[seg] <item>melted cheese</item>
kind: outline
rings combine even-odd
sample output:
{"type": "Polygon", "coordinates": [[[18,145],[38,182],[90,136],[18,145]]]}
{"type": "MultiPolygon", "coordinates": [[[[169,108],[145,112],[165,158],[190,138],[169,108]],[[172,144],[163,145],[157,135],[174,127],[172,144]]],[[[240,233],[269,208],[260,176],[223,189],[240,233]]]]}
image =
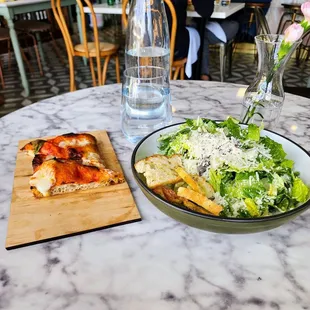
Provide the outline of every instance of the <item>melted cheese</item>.
{"type": "Polygon", "coordinates": [[[55,175],[53,170],[51,169],[39,169],[30,179],[30,186],[36,187],[36,188],[44,197],[49,196],[49,193],[51,188],[55,183],[55,175]]]}
{"type": "Polygon", "coordinates": [[[94,166],[98,167],[99,168],[104,168],[104,166],[99,154],[98,153],[90,152],[88,154],[87,152],[87,157],[83,157],[82,160],[83,165],[94,166]]]}
{"type": "Polygon", "coordinates": [[[64,148],[69,146],[82,147],[87,145],[91,143],[89,140],[84,138],[85,139],[72,139],[65,141],[61,141],[58,145],[59,147],[64,148]]]}

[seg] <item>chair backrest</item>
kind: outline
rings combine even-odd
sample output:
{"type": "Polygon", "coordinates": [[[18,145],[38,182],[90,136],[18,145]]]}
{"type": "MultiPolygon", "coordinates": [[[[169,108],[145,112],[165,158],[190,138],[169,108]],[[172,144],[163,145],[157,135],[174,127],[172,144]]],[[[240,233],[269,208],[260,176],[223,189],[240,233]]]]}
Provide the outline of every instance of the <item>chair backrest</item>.
{"type": "MultiPolygon", "coordinates": [[[[173,3],[169,0],[164,0],[164,2],[168,7],[170,11],[172,19],[172,22],[170,36],[170,74],[171,72],[171,68],[173,63],[174,57],[175,44],[177,28],[177,17],[175,9],[173,3]]],[[[123,0],[122,5],[122,22],[124,27],[126,28],[128,24],[128,20],[126,12],[126,10],[129,0],[123,0]]]]}
{"type": "MultiPolygon", "coordinates": [[[[76,55],[71,37],[61,5],[61,0],[51,0],[51,5],[55,18],[62,33],[65,43],[68,56],[69,59],[76,55]]],[[[100,86],[102,83],[101,67],[100,52],[100,45],[97,24],[96,16],[94,12],[93,6],[89,0],[84,0],[84,2],[90,10],[91,19],[93,27],[93,36],[95,44],[97,68],[98,80],[100,86]]],[[[83,42],[82,42],[84,49],[85,53],[85,57],[89,58],[88,41],[87,36],[86,23],[83,5],[81,0],[76,0],[78,8],[77,17],[81,19],[82,35],[83,42]]]]}
{"type": "MultiPolygon", "coordinates": [[[[310,48],[310,29],[308,30],[303,34],[301,38],[302,42],[300,46],[306,48],[310,49],[309,48],[310,48]]],[[[308,55],[310,52],[310,50],[309,51],[308,49],[308,55]]]]}
{"type": "Polygon", "coordinates": [[[270,29],[267,20],[263,11],[262,8],[256,6],[254,10],[256,23],[257,34],[270,34],[270,29]]]}
{"type": "Polygon", "coordinates": [[[301,22],[303,18],[303,15],[299,6],[299,10],[289,11],[287,11],[283,13],[278,25],[277,32],[277,34],[281,34],[284,33],[284,32],[287,27],[295,22],[301,22]]]}

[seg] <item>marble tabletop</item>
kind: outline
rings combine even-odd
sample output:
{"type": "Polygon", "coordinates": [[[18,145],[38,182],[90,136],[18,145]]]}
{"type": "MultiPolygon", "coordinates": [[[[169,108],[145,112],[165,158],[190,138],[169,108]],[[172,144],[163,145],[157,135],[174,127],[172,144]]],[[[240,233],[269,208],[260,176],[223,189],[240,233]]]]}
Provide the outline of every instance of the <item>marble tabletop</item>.
{"type": "MultiPolygon", "coordinates": [[[[13,310],[64,310],[86,310],[90,309],[111,310],[142,310],[254,309],[309,309],[310,305],[310,212],[306,212],[290,223],[269,232],[246,235],[227,235],[211,233],[186,226],[167,217],[150,204],[134,182],[130,167],[130,159],[133,147],[121,134],[119,120],[121,85],[110,85],[105,87],[91,88],[48,99],[15,112],[0,119],[0,288],[0,309],[13,310]],[[140,222],[8,251],[4,248],[18,140],[42,136],[98,129],[107,129],[143,218],[140,222]]],[[[245,88],[239,85],[210,82],[172,82],[172,96],[175,122],[198,115],[216,119],[220,119],[229,115],[238,116],[240,112],[240,102],[245,88]]],[[[310,109],[310,100],[287,94],[278,131],[310,150],[310,133],[309,129],[310,109]]]]}

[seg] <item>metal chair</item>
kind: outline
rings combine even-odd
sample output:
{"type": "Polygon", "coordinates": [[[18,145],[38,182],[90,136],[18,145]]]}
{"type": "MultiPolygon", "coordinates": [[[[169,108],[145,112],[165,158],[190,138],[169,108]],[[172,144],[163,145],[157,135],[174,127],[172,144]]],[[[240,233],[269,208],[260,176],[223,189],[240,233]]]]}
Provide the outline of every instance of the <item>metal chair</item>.
{"type": "MultiPolygon", "coordinates": [[[[169,0],[164,0],[164,2],[168,7],[170,11],[172,18],[172,26],[170,38],[170,65],[171,63],[170,72],[170,76],[172,80],[177,80],[177,79],[180,74],[180,79],[184,81],[185,73],[185,65],[187,61],[187,58],[180,59],[178,60],[174,60],[174,55],[175,45],[177,26],[177,18],[175,9],[173,3],[169,0]]],[[[125,28],[126,28],[128,23],[128,19],[126,14],[126,10],[129,0],[123,0],[122,3],[122,21],[125,28]]]]}
{"type": "MultiPolygon", "coordinates": [[[[246,30],[244,33],[246,34],[248,33],[250,29],[256,21],[255,16],[255,10],[256,8],[260,8],[262,11],[263,13],[263,9],[267,9],[270,7],[270,3],[254,2],[249,2],[245,4],[244,13],[244,20],[242,21],[242,25],[245,26],[246,30]]],[[[238,40],[241,41],[242,41],[243,37],[242,37],[238,40]]],[[[264,12],[263,15],[264,17],[264,12]]]]}
{"type": "Polygon", "coordinates": [[[270,34],[270,28],[266,18],[262,9],[263,8],[257,7],[255,7],[254,11],[256,24],[257,34],[270,34]]]}
{"type": "Polygon", "coordinates": [[[222,42],[210,45],[210,48],[214,47],[219,48],[220,60],[220,81],[223,82],[225,81],[226,65],[227,59],[228,61],[229,70],[228,68],[229,77],[231,75],[232,65],[232,59],[233,49],[234,39],[233,39],[225,43],[223,42],[222,42]]]}
{"type": "MultiPolygon", "coordinates": [[[[302,58],[304,61],[308,61],[310,56],[310,30],[308,30],[308,31],[304,33],[301,39],[302,39],[302,41],[296,51],[296,65],[299,66],[302,58]]],[[[310,82],[310,79],[309,80],[310,82]]]]}
{"type": "Polygon", "coordinates": [[[77,0],[77,4],[79,8],[82,28],[83,43],[74,46],[69,32],[61,6],[61,0],[51,0],[51,4],[54,15],[64,38],[68,57],[70,72],[70,91],[76,90],[74,70],[74,57],[84,57],[89,59],[90,68],[93,82],[93,86],[96,86],[98,80],[98,85],[103,85],[105,84],[108,65],[111,58],[115,58],[116,68],[116,75],[117,83],[120,83],[120,67],[118,53],[119,47],[118,45],[106,42],[100,42],[98,33],[96,17],[91,2],[88,0],[83,1],[88,7],[91,13],[91,17],[93,26],[93,34],[94,40],[90,43],[87,38],[85,15],[83,8],[83,4],[81,0],[77,0]],[[94,69],[93,59],[95,59],[97,64],[97,74],[98,78],[96,78],[95,67],[94,69]],[[101,70],[101,58],[105,59],[102,73],[101,70]]]}
{"type": "Polygon", "coordinates": [[[283,4],[285,10],[280,19],[278,26],[277,33],[279,34],[283,33],[286,28],[294,22],[302,19],[302,14],[300,5],[287,4],[283,4]]]}

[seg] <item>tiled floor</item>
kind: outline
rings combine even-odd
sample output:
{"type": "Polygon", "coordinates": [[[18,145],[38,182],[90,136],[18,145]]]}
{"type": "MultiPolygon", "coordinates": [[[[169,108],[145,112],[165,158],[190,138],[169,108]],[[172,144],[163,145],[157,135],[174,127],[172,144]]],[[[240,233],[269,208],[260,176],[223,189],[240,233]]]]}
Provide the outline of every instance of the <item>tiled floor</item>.
{"type": "MultiPolygon", "coordinates": [[[[0,103],[0,117],[22,107],[52,96],[58,95],[69,91],[69,75],[68,66],[62,64],[57,57],[50,43],[44,43],[44,49],[46,60],[44,67],[44,77],[40,76],[34,56],[33,51],[30,54],[32,67],[36,70],[33,74],[28,73],[31,92],[29,97],[24,97],[19,74],[15,61],[13,60],[11,71],[8,72],[7,55],[2,55],[4,77],[6,86],[5,89],[0,89],[0,97],[2,97],[2,104],[0,103]]],[[[248,46],[246,51],[239,45],[233,56],[232,76],[227,77],[226,81],[233,83],[248,84],[253,80],[256,71],[257,65],[254,59],[253,46],[248,46]]],[[[310,62],[302,63],[299,68],[295,66],[295,61],[293,58],[288,65],[284,75],[284,85],[295,87],[306,87],[310,74],[310,62]]],[[[92,87],[92,82],[90,72],[88,67],[84,65],[81,58],[76,58],[75,64],[77,85],[78,89],[92,87]]],[[[217,82],[220,78],[219,69],[219,56],[217,50],[211,53],[211,66],[210,70],[213,80],[217,82]]],[[[107,84],[115,83],[115,67],[112,60],[108,71],[107,84]]],[[[115,38],[115,28],[106,29],[103,35],[106,41],[109,37],[115,38]]],[[[66,52],[61,40],[58,41],[65,56],[66,52]]],[[[124,61],[123,53],[121,53],[121,60],[122,66],[124,61]]]]}

